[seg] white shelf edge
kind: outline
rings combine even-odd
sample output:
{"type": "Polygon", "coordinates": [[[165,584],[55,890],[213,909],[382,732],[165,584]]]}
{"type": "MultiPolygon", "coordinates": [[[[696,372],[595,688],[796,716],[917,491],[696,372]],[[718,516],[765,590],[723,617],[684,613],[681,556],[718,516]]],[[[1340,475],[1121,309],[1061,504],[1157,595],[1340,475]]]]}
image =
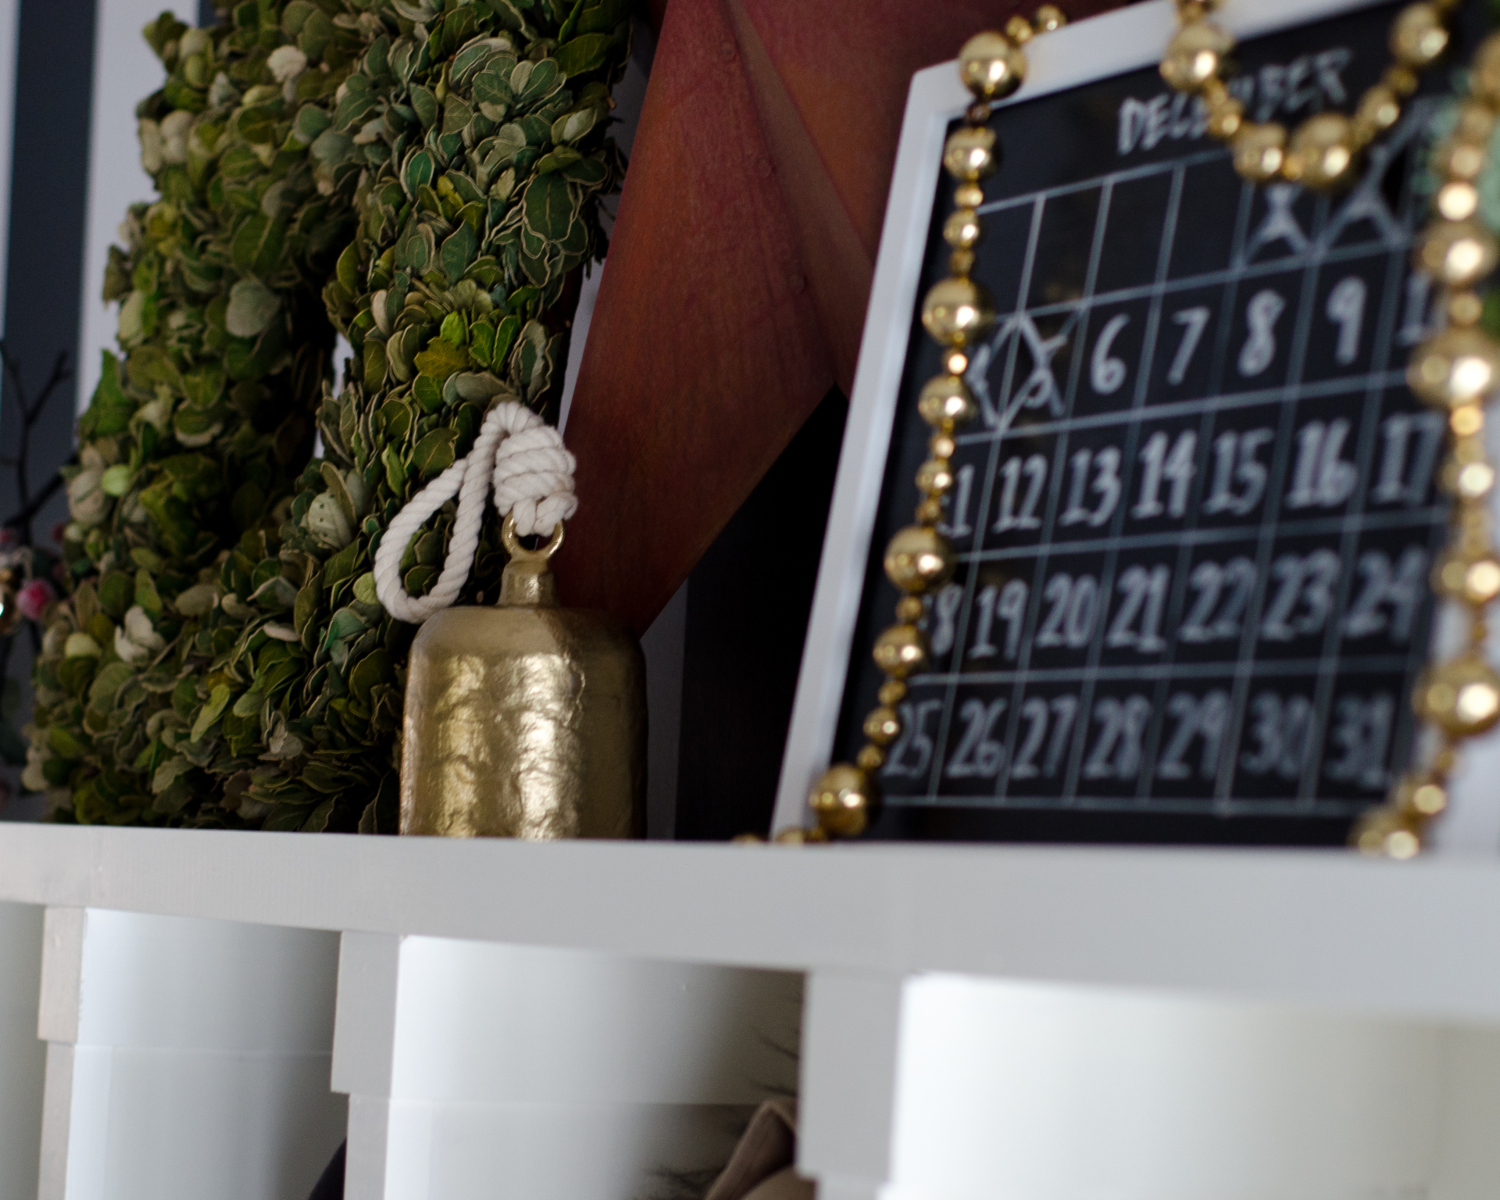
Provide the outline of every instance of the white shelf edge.
{"type": "Polygon", "coordinates": [[[826,848],[602,842],[542,843],[12,825],[0,827],[0,900],[212,918],[273,925],[579,948],[630,956],[757,967],[904,974],[934,971],[1212,995],[1500,1023],[1500,863],[1481,860],[1371,861],[1338,851],[873,845],[826,848]]]}

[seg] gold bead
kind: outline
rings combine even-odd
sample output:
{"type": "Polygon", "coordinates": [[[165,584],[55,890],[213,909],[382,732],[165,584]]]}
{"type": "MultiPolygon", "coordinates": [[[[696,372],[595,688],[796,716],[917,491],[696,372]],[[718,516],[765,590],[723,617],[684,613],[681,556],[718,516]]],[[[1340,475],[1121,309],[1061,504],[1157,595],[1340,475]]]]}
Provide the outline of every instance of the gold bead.
{"type": "Polygon", "coordinates": [[[1449,408],[1485,401],[1500,380],[1500,348],[1490,336],[1476,329],[1448,329],[1440,332],[1418,346],[1408,367],[1408,381],[1413,390],[1430,405],[1449,408]]]}
{"type": "Polygon", "coordinates": [[[1486,157],[1484,144],[1449,138],[1439,144],[1433,155],[1432,168],[1439,177],[1449,180],[1474,181],[1483,172],[1486,157]]]}
{"type": "Polygon", "coordinates": [[[1448,287],[1468,287],[1484,279],[1493,270],[1500,255],[1494,236],[1477,220],[1435,222],[1429,225],[1420,239],[1415,254],[1416,267],[1448,287]]]}
{"type": "Polygon", "coordinates": [[[1479,322],[1483,314],[1483,302],[1476,292],[1469,290],[1460,290],[1452,293],[1447,297],[1446,306],[1449,323],[1455,326],[1472,326],[1479,322]]]}
{"type": "Polygon", "coordinates": [[[1488,495],[1495,485],[1495,469],[1488,459],[1482,437],[1472,436],[1455,438],[1448,457],[1440,472],[1439,482],[1442,489],[1463,501],[1477,501],[1488,495]]]}
{"type": "Polygon", "coordinates": [[[883,561],[887,577],[899,588],[908,592],[924,592],[940,586],[950,578],[956,566],[956,552],[951,542],[935,529],[928,526],[912,525],[899,530],[890,540],[883,561]]]}
{"type": "Polygon", "coordinates": [[[872,710],[867,716],[863,725],[864,736],[871,742],[877,745],[887,745],[900,735],[902,726],[899,716],[894,709],[882,705],[872,710]]]}
{"type": "Polygon", "coordinates": [[[998,164],[994,132],[985,127],[961,127],[948,136],[945,146],[943,160],[944,166],[953,177],[964,182],[972,182],[991,174],[998,164]]]}
{"type": "Polygon", "coordinates": [[[1448,549],[1433,568],[1433,584],[1435,589],[1450,598],[1475,607],[1487,605],[1500,596],[1500,557],[1492,550],[1459,546],[1448,549]]]}
{"type": "Polygon", "coordinates": [[[956,209],[945,221],[943,232],[944,239],[952,247],[960,249],[972,249],[979,241],[984,231],[977,213],[972,209],[956,209]]]}
{"type": "Polygon", "coordinates": [[[856,756],[855,765],[862,771],[873,773],[879,770],[885,764],[885,751],[879,746],[867,744],[860,749],[856,756]]]}
{"type": "Polygon", "coordinates": [[[1209,20],[1199,20],[1186,25],[1173,37],[1160,64],[1160,74],[1170,87],[1183,92],[1197,92],[1210,80],[1218,77],[1235,45],[1234,39],[1219,26],[1209,20]]]}
{"type": "Polygon", "coordinates": [[[934,497],[926,497],[915,507],[914,518],[918,523],[927,525],[940,523],[944,515],[941,501],[934,497]]]}
{"type": "Polygon", "coordinates": [[[1478,653],[1470,652],[1431,667],[1419,679],[1413,701],[1415,712],[1451,736],[1470,737],[1486,731],[1500,719],[1500,677],[1478,653]]]}
{"type": "Polygon", "coordinates": [[[1483,40],[1470,65],[1470,90],[1475,98],[1492,106],[1500,105],[1500,35],[1492,33],[1483,40]]]}
{"type": "Polygon", "coordinates": [[[1423,819],[1431,819],[1441,814],[1447,807],[1448,800],[1447,789],[1444,782],[1429,771],[1407,772],[1398,783],[1392,794],[1392,804],[1401,812],[1415,815],[1423,819]]]}
{"type": "Polygon", "coordinates": [[[938,432],[929,439],[929,450],[931,455],[936,458],[951,458],[957,450],[955,439],[947,432],[938,432]]]}
{"type": "Polygon", "coordinates": [[[949,460],[929,459],[920,466],[915,477],[916,486],[920,491],[930,493],[945,493],[953,484],[954,478],[949,460]]]}
{"type": "Polygon", "coordinates": [[[1427,67],[1441,55],[1448,44],[1449,34],[1432,3],[1418,2],[1409,5],[1398,14],[1391,27],[1389,42],[1391,52],[1402,65],[1418,69],[1427,67]]]}
{"type": "Polygon", "coordinates": [[[815,785],[809,797],[809,804],[823,833],[844,837],[857,837],[867,828],[876,800],[873,784],[867,774],[851,764],[836,764],[828,769],[815,785]]]}
{"type": "Polygon", "coordinates": [[[758,834],[750,833],[743,833],[734,836],[731,840],[731,844],[744,845],[761,845],[765,844],[765,839],[758,834]]]}
{"type": "Polygon", "coordinates": [[[1355,128],[1361,140],[1367,142],[1375,136],[1393,127],[1399,118],[1401,110],[1399,99],[1391,88],[1382,83],[1371,86],[1364,94],[1357,107],[1354,119],[1355,128]]]}
{"type": "Polygon", "coordinates": [[[1411,96],[1416,90],[1420,82],[1414,71],[1403,65],[1391,65],[1382,76],[1381,83],[1392,90],[1398,97],[1405,98],[1411,96]]]}
{"type": "Polygon", "coordinates": [[[1289,180],[1298,181],[1315,190],[1331,190],[1346,184],[1351,180],[1356,157],[1351,122],[1342,113],[1328,112],[1311,117],[1302,123],[1291,137],[1283,165],[1284,174],[1289,180]]]}
{"type": "Polygon", "coordinates": [[[1452,134],[1455,139],[1483,145],[1488,142],[1496,124],[1496,114],[1488,105],[1471,99],[1460,105],[1452,134]]]}
{"type": "Polygon", "coordinates": [[[927,638],[924,632],[914,624],[897,624],[886,629],[877,637],[872,656],[877,666],[888,675],[900,679],[924,669],[928,662],[929,655],[927,638]]]}
{"type": "Polygon", "coordinates": [[[1452,441],[1442,480],[1443,486],[1461,501],[1472,502],[1480,500],[1487,496],[1495,485],[1496,473],[1494,464],[1490,461],[1484,439],[1481,434],[1467,437],[1455,437],[1452,441]]]}
{"type": "MultiPolygon", "coordinates": [[[[1487,506],[1466,502],[1462,502],[1456,505],[1451,515],[1451,543],[1478,555],[1491,547],[1491,521],[1487,506]]],[[[1476,441],[1475,445],[1483,445],[1476,441]]]]}
{"type": "Polygon", "coordinates": [[[964,208],[976,208],[984,202],[984,196],[982,188],[976,183],[964,183],[956,187],[954,193],[954,202],[957,207],[964,208]]]}
{"type": "Polygon", "coordinates": [[[1449,427],[1457,437],[1466,437],[1477,433],[1483,428],[1484,422],[1483,409],[1477,404],[1470,404],[1451,409],[1449,416],[1449,427]]]}
{"type": "Polygon", "coordinates": [[[1435,749],[1432,756],[1431,769],[1434,774],[1445,777],[1453,772],[1457,763],[1457,754],[1452,741],[1445,741],[1435,749]]]}
{"type": "Polygon", "coordinates": [[[966,277],[971,273],[975,259],[973,251],[965,249],[957,249],[950,252],[949,265],[950,272],[957,277],[966,277]]]}
{"type": "Polygon", "coordinates": [[[1245,108],[1242,102],[1232,96],[1227,96],[1208,107],[1207,132],[1217,140],[1226,142],[1234,138],[1242,126],[1245,108]]]}
{"type": "Polygon", "coordinates": [[[1408,816],[1388,807],[1380,807],[1365,814],[1356,825],[1351,841],[1356,849],[1367,855],[1400,859],[1410,859],[1420,853],[1421,841],[1408,816]]]}
{"type": "Polygon", "coordinates": [[[894,613],[897,620],[903,622],[914,623],[920,620],[925,614],[925,604],[922,598],[916,595],[904,595],[899,599],[894,607],[894,613]]]}
{"type": "Polygon", "coordinates": [[[969,91],[977,97],[991,99],[1007,96],[1019,88],[1026,75],[1027,64],[1024,52],[1001,34],[994,32],[982,32],[970,38],[961,49],[958,61],[960,78],[969,91]]]}
{"type": "Polygon", "coordinates": [[[1034,37],[1035,33],[1029,21],[1017,13],[1011,16],[1007,21],[1004,27],[1004,34],[1013,43],[1018,46],[1023,46],[1034,37]]]}
{"type": "Polygon", "coordinates": [[[1408,363],[1407,378],[1409,386],[1423,400],[1434,407],[1451,408],[1485,400],[1500,382],[1500,348],[1489,336],[1474,328],[1451,328],[1442,331],[1418,346],[1408,363]]]}
{"type": "Polygon", "coordinates": [[[1050,4],[1042,4],[1036,11],[1033,18],[1034,24],[1038,33],[1054,32],[1068,22],[1065,15],[1059,8],[1050,4]]]}
{"type": "Polygon", "coordinates": [[[823,844],[827,843],[828,837],[820,827],[805,829],[791,825],[779,831],[774,838],[775,843],[782,845],[800,845],[823,844]]]}
{"type": "Polygon", "coordinates": [[[907,694],[908,688],[904,681],[897,679],[889,679],[879,687],[877,694],[880,704],[889,707],[893,707],[901,702],[907,694]]]}
{"type": "Polygon", "coordinates": [[[945,345],[963,346],[984,334],[993,323],[995,315],[994,303],[983,287],[968,279],[949,278],[934,285],[928,292],[923,303],[922,322],[933,339],[945,345]]]}
{"type": "Polygon", "coordinates": [[[1434,205],[1440,215],[1448,221],[1464,221],[1474,216],[1478,207],[1478,191],[1474,184],[1466,180],[1451,180],[1438,189],[1434,201],[1434,205]]]}
{"type": "Polygon", "coordinates": [[[1235,171],[1250,182],[1263,183],[1275,177],[1284,164],[1287,135],[1284,127],[1274,123],[1263,124],[1243,123],[1231,143],[1235,171]]]}

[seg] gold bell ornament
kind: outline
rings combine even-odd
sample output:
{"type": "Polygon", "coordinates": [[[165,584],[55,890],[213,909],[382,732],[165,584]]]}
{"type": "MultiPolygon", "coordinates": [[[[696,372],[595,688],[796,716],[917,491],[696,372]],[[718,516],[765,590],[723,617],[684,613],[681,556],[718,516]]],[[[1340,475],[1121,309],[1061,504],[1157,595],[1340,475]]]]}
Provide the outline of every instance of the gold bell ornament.
{"type": "Polygon", "coordinates": [[[644,831],[646,718],[644,660],[637,640],[623,624],[604,613],[559,607],[549,560],[563,544],[564,520],[574,513],[573,462],[557,431],[516,401],[501,401],[489,411],[470,454],[450,467],[407,504],[382,539],[375,562],[377,595],[393,618],[422,624],[411,650],[406,691],[400,787],[400,833],[412,835],[520,837],[530,839],[639,837],[644,831]],[[459,509],[443,570],[428,596],[410,597],[400,582],[400,559],[419,526],[456,495],[459,509]],[[496,605],[451,607],[469,576],[491,483],[496,507],[504,517],[501,537],[510,555],[496,605]],[[544,546],[528,551],[518,538],[532,534],[550,538],[544,546]]]}

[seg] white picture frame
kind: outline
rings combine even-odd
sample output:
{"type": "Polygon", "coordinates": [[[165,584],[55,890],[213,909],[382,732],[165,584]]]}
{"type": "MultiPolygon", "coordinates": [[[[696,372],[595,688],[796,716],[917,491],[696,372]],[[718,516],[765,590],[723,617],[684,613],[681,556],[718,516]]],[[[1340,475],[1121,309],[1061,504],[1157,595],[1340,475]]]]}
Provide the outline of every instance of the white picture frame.
{"type": "MultiPolygon", "coordinates": [[[[843,695],[912,325],[946,130],[971,101],[952,61],[920,71],[912,78],[892,179],[811,615],[770,831],[812,823],[806,800],[811,786],[828,765],[843,695]]],[[[1045,95],[1157,64],[1179,24],[1174,0],[1152,0],[1085,20],[1035,40],[1026,47],[1029,67],[1025,85],[1003,104],[1022,104],[1045,95]]],[[[1214,18],[1241,39],[1372,7],[1378,0],[1226,0],[1214,18]]],[[[1500,790],[1459,784],[1452,812],[1439,826],[1439,848],[1492,853],[1500,843],[1500,790]]],[[[1490,760],[1478,774],[1500,776],[1500,739],[1491,738],[1469,751],[1468,758],[1490,760]]]]}

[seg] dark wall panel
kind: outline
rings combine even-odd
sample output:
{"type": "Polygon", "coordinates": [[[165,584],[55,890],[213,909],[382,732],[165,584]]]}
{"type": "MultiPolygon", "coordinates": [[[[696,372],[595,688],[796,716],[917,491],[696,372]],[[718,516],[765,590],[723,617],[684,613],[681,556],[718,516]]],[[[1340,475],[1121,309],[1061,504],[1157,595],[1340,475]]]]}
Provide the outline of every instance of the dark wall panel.
{"type": "MultiPolygon", "coordinates": [[[[4,336],[12,362],[19,363],[25,392],[34,396],[60,352],[74,362],[79,332],[80,292],[87,185],[95,0],[24,0],[21,4],[4,336]]],[[[46,410],[34,428],[29,472],[33,488],[48,478],[72,451],[71,388],[46,410]]],[[[11,379],[0,393],[0,444],[8,457],[19,450],[23,423],[11,379]]],[[[13,515],[19,503],[12,471],[0,472],[0,521],[13,515]]]]}
{"type": "Polygon", "coordinates": [[[848,405],[837,388],[829,393],[695,568],[688,581],[676,830],[678,840],[718,840],[744,833],[765,834],[769,825],[806,633],[848,405]]]}

